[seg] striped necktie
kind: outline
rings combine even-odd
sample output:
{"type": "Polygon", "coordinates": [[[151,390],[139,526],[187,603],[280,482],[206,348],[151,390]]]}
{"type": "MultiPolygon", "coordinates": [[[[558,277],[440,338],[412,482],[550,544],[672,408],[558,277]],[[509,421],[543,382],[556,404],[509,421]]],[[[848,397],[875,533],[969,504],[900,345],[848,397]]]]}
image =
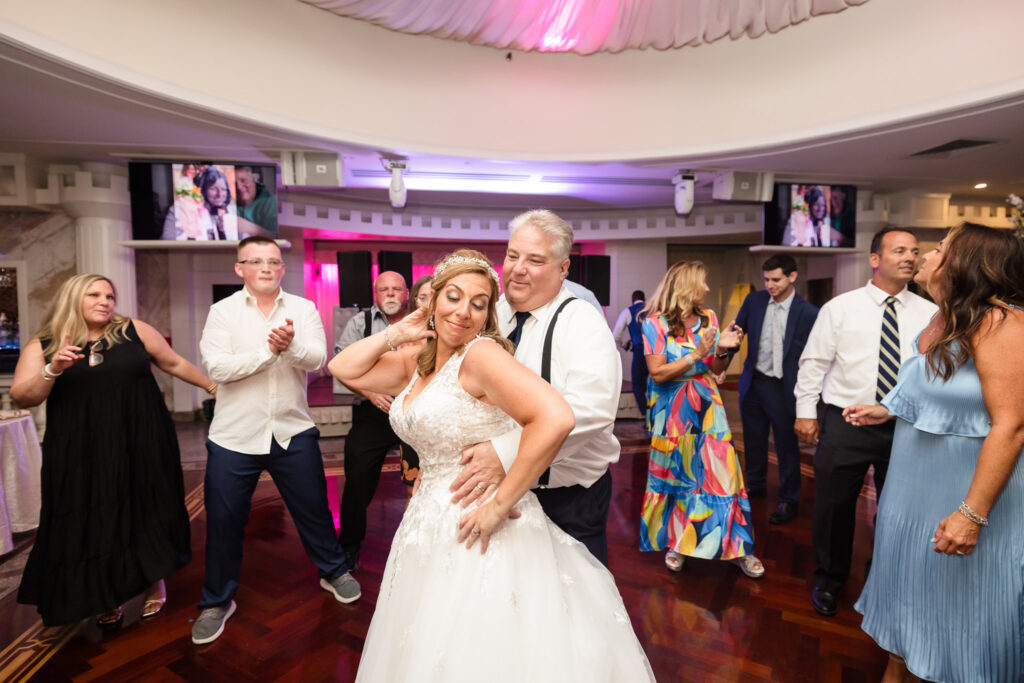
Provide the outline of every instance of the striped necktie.
{"type": "Polygon", "coordinates": [[[900,366],[900,352],[899,329],[895,306],[896,298],[889,295],[886,299],[882,318],[879,353],[878,376],[876,390],[876,402],[880,402],[896,384],[900,366]]]}

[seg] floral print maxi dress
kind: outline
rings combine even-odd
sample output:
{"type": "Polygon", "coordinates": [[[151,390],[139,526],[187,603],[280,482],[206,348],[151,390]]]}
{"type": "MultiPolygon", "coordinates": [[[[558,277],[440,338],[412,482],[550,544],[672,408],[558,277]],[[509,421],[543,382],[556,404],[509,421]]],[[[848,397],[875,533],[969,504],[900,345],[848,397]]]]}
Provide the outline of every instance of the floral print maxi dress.
{"type": "MultiPolygon", "coordinates": [[[[647,425],[651,438],[649,472],[642,510],[640,550],[673,550],[684,555],[707,559],[733,559],[753,553],[753,534],[749,503],[721,396],[709,368],[713,355],[708,355],[681,375],[661,383],[648,379],[647,425]]],[[[680,336],[670,335],[665,317],[646,319],[642,325],[646,355],[664,355],[668,364],[695,350],[704,334],[718,334],[718,322],[714,312],[708,310],[709,325],[702,329],[699,321],[680,336]]]]}

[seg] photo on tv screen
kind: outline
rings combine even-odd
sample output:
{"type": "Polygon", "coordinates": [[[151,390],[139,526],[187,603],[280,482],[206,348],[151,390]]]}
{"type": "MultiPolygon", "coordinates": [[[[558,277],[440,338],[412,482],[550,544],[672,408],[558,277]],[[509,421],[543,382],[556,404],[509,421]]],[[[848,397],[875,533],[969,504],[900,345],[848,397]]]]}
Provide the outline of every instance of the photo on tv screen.
{"type": "Polygon", "coordinates": [[[767,245],[797,247],[854,247],[856,226],[856,190],[855,186],[802,183],[776,183],[772,201],[765,205],[764,216],[763,243],[767,245]]]}
{"type": "Polygon", "coordinates": [[[164,163],[132,162],[129,166],[133,238],[139,240],[203,241],[238,240],[250,235],[259,235],[276,239],[279,235],[277,213],[276,167],[272,165],[231,164],[181,161],[164,163]]]}

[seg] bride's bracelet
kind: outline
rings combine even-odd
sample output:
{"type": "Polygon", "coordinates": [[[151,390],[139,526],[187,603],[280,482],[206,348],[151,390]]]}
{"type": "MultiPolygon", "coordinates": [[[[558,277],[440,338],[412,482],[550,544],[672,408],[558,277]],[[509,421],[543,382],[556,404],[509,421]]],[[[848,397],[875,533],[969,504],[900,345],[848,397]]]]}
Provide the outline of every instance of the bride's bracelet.
{"type": "Polygon", "coordinates": [[[389,338],[389,333],[390,325],[384,331],[384,340],[387,346],[390,351],[397,351],[397,349],[392,343],[389,338]]]}
{"type": "Polygon", "coordinates": [[[987,518],[980,515],[971,509],[965,501],[963,501],[958,508],[958,512],[970,521],[980,526],[988,526],[989,522],[987,518]]]}

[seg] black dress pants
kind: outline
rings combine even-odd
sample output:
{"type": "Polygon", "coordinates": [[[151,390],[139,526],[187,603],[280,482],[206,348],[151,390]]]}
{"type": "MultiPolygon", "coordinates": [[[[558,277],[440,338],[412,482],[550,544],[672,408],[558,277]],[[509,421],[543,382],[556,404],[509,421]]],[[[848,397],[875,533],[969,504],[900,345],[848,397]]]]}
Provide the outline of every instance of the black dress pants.
{"type": "Polygon", "coordinates": [[[533,489],[545,513],[553,521],[565,532],[585,545],[598,560],[607,567],[608,562],[607,534],[606,529],[612,490],[612,480],[610,471],[606,471],[590,488],[579,485],[564,487],[533,489]]]}
{"type": "Polygon", "coordinates": [[[875,466],[874,479],[877,495],[881,494],[887,472],[895,425],[892,421],[880,425],[856,427],[848,424],[843,417],[841,408],[829,405],[826,409],[814,461],[815,474],[814,491],[813,543],[818,566],[814,573],[815,586],[836,594],[843,587],[849,575],[853,548],[857,501],[869,466],[875,466]]]}
{"type": "Polygon", "coordinates": [[[381,471],[387,452],[401,443],[391,427],[388,415],[374,406],[369,400],[353,406],[352,427],[345,440],[344,451],[345,480],[339,514],[340,530],[339,539],[350,566],[357,561],[361,544],[366,534],[367,510],[372,500],[379,482],[381,471]]]}

